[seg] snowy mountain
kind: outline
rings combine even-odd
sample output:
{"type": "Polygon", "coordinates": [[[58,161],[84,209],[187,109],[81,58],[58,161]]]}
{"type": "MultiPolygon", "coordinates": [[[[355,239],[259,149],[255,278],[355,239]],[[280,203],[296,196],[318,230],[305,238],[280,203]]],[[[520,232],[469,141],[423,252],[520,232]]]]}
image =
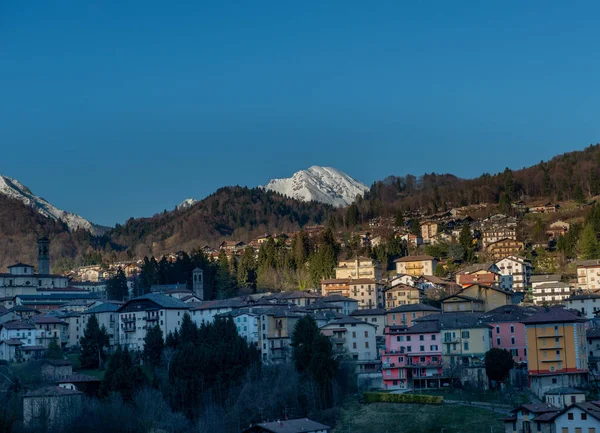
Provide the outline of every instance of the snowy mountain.
{"type": "Polygon", "coordinates": [[[197,200],[192,198],[188,198],[178,205],[176,207],[177,210],[181,210],[186,209],[191,207],[199,201],[197,200]]]}
{"type": "Polygon", "coordinates": [[[6,176],[0,175],[0,193],[14,199],[16,199],[31,207],[44,216],[51,219],[61,221],[67,224],[69,230],[82,229],[88,230],[94,234],[101,234],[104,230],[104,228],[93,224],[81,216],[62,210],[55,207],[44,199],[33,194],[30,189],[16,180],[6,176]]]}
{"type": "Polygon", "coordinates": [[[336,169],[329,167],[312,166],[307,170],[301,170],[295,173],[291,178],[275,179],[271,180],[264,188],[270,191],[274,191],[299,200],[306,201],[312,200],[332,205],[337,207],[346,206],[352,203],[355,199],[357,195],[364,195],[369,189],[366,185],[362,184],[346,174],[336,169]]]}

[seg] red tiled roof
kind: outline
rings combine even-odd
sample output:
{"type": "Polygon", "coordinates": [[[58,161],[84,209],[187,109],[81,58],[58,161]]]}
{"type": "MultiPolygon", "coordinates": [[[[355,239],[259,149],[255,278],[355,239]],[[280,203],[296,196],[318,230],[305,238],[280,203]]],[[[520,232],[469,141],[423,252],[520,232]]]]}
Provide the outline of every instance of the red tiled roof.
{"type": "Polygon", "coordinates": [[[431,256],[427,255],[417,255],[415,256],[407,256],[394,260],[394,262],[405,262],[420,261],[424,261],[435,260],[435,258],[431,256]]]}
{"type": "Polygon", "coordinates": [[[523,320],[522,323],[527,324],[555,323],[564,323],[581,322],[585,322],[585,320],[574,315],[562,308],[558,308],[550,308],[546,311],[543,311],[523,320]]]}

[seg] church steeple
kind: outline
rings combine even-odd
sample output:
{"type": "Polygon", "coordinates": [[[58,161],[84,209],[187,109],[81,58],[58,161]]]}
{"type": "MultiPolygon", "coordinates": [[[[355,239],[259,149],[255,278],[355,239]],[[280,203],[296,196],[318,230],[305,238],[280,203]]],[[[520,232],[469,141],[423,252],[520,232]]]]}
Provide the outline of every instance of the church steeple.
{"type": "Polygon", "coordinates": [[[42,275],[46,275],[50,274],[50,256],[49,252],[50,240],[46,237],[39,238],[37,243],[38,247],[38,274],[42,275]]]}

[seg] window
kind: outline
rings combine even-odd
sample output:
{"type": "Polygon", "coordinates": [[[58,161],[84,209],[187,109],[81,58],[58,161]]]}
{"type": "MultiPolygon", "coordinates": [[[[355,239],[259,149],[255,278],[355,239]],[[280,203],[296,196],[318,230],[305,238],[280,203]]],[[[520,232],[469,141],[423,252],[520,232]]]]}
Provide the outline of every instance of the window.
{"type": "Polygon", "coordinates": [[[353,331],[352,334],[352,338],[356,338],[356,331],[353,331]]]}
{"type": "Polygon", "coordinates": [[[468,342],[464,342],[464,350],[469,350],[469,344],[468,342]]]}
{"type": "Polygon", "coordinates": [[[557,379],[556,378],[552,378],[552,384],[557,384],[557,379]]]}
{"type": "Polygon", "coordinates": [[[365,342],[365,348],[369,348],[369,343],[367,342],[365,342]]]}
{"type": "Polygon", "coordinates": [[[409,334],[406,338],[406,341],[411,341],[411,337],[409,334]]]}
{"type": "Polygon", "coordinates": [[[407,352],[412,352],[412,347],[411,346],[407,346],[407,352]]]}
{"type": "Polygon", "coordinates": [[[470,336],[470,335],[469,331],[462,331],[462,338],[469,338],[470,336]]]}
{"type": "Polygon", "coordinates": [[[511,337],[511,344],[514,345],[516,340],[515,341],[515,337],[511,337]]]}
{"type": "Polygon", "coordinates": [[[368,337],[368,331],[364,331],[364,335],[367,339],[368,337]]]}
{"type": "Polygon", "coordinates": [[[357,344],[355,341],[353,344],[353,349],[356,349],[357,348],[357,344]]]}
{"type": "Polygon", "coordinates": [[[496,333],[498,333],[499,335],[500,331],[500,327],[498,326],[496,326],[496,333]]]}
{"type": "Polygon", "coordinates": [[[424,335],[420,335],[419,338],[420,341],[424,341],[424,335]]]}
{"type": "Polygon", "coordinates": [[[587,420],[587,413],[583,412],[582,414],[581,412],[581,420],[587,420]]]}
{"type": "Polygon", "coordinates": [[[436,340],[436,334],[432,334],[431,336],[431,340],[434,341],[436,340]]]}
{"type": "Polygon", "coordinates": [[[574,414],[572,413],[568,413],[568,419],[570,420],[574,420],[574,414]]]}
{"type": "Polygon", "coordinates": [[[432,345],[431,347],[430,345],[430,350],[432,351],[436,351],[438,350],[438,346],[436,345],[432,345]]]}
{"type": "Polygon", "coordinates": [[[420,351],[423,352],[425,351],[425,346],[421,345],[420,347],[420,351]]]}
{"type": "Polygon", "coordinates": [[[386,370],[386,375],[389,376],[391,375],[391,371],[390,370],[386,370]]]}
{"type": "Polygon", "coordinates": [[[501,344],[501,340],[502,339],[498,338],[496,340],[497,345],[500,346],[501,344]]]}
{"type": "Polygon", "coordinates": [[[515,329],[514,325],[511,325],[510,327],[510,331],[511,333],[515,333],[515,329]]]}

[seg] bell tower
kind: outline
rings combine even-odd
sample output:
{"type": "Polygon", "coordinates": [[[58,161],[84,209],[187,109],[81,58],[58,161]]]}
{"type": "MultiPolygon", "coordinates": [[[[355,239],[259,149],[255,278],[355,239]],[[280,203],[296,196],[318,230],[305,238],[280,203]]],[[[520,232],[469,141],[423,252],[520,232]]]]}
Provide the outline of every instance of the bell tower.
{"type": "Polygon", "coordinates": [[[50,257],[49,253],[50,241],[47,237],[43,237],[38,239],[37,245],[38,247],[38,274],[45,275],[50,274],[50,257]]]}
{"type": "Polygon", "coordinates": [[[203,270],[199,268],[197,268],[193,270],[193,289],[194,295],[196,295],[199,299],[203,301],[204,299],[204,287],[203,274],[203,270]]]}

